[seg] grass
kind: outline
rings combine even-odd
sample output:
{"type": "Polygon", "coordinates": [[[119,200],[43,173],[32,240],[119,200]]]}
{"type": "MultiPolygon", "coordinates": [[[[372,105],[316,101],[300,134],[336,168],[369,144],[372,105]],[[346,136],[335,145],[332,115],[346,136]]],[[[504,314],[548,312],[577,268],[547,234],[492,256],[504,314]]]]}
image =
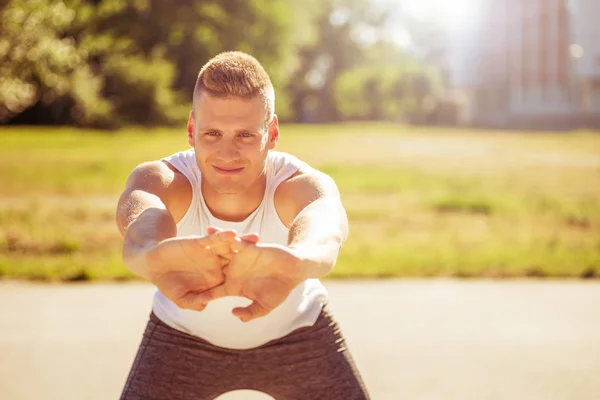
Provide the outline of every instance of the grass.
{"type": "MultiPolygon", "coordinates": [[[[351,233],[331,277],[445,276],[462,277],[569,277],[592,278],[600,276],[600,134],[592,132],[535,133],[417,128],[385,124],[340,124],[327,126],[283,126],[279,150],[291,152],[332,176],[338,182],[351,224],[351,233]]],[[[144,160],[155,159],[186,148],[185,129],[131,129],[110,133],[60,128],[0,128],[0,278],[54,280],[131,279],[120,259],[121,240],[114,223],[114,206],[130,170],[144,160]]]]}

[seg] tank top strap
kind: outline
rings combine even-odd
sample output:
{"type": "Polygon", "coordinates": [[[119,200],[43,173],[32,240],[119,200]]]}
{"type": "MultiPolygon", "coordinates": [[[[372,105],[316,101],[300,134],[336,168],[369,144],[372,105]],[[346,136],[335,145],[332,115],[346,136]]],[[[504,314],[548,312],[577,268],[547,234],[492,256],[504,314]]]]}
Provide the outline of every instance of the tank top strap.
{"type": "Polygon", "coordinates": [[[280,229],[288,230],[283,221],[281,221],[274,202],[275,193],[280,184],[288,179],[299,170],[307,165],[306,163],[287,153],[279,152],[271,152],[269,156],[271,165],[265,196],[264,207],[265,207],[264,211],[269,221],[280,229]]]}
{"type": "Polygon", "coordinates": [[[300,169],[308,165],[291,154],[273,151],[269,153],[270,160],[270,168],[268,180],[268,185],[266,189],[268,198],[272,200],[274,193],[279,185],[283,182],[288,179],[300,169]]]}
{"type": "Polygon", "coordinates": [[[208,223],[205,221],[208,217],[201,211],[201,191],[200,186],[201,174],[196,161],[194,149],[179,152],[160,159],[170,164],[188,179],[192,188],[192,198],[188,209],[182,218],[177,224],[178,231],[180,235],[203,234],[205,227],[208,223]]]}
{"type": "Polygon", "coordinates": [[[161,160],[169,163],[187,178],[195,191],[198,186],[199,188],[200,176],[200,171],[197,165],[194,149],[193,148],[188,150],[179,152],[163,158],[161,160]]]}

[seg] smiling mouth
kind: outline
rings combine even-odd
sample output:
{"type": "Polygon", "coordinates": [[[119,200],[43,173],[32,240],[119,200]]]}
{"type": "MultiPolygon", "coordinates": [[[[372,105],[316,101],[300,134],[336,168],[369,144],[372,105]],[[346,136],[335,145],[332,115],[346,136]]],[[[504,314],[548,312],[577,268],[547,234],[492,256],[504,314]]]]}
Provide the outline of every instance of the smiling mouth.
{"type": "Polygon", "coordinates": [[[243,169],[243,167],[239,168],[221,168],[213,165],[213,167],[217,173],[225,175],[234,175],[240,173],[243,169]]]}

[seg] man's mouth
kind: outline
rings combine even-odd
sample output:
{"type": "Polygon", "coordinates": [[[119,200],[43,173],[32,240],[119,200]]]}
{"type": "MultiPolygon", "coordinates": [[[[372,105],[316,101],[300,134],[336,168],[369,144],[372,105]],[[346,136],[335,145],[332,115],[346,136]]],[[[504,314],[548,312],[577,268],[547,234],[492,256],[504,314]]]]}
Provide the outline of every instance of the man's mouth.
{"type": "Polygon", "coordinates": [[[220,167],[213,165],[213,167],[217,173],[225,175],[234,175],[240,173],[243,169],[243,167],[238,168],[220,167]]]}

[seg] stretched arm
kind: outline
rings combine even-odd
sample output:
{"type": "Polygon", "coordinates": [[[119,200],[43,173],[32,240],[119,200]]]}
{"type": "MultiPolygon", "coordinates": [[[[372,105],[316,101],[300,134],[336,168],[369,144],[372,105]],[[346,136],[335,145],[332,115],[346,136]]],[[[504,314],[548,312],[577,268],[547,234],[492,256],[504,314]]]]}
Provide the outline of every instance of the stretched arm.
{"type": "Polygon", "coordinates": [[[218,255],[230,252],[231,245],[241,241],[233,230],[225,230],[201,237],[197,236],[177,237],[176,220],[182,217],[189,204],[191,197],[191,186],[184,176],[175,172],[162,162],[141,164],[129,177],[126,188],[119,201],[117,211],[117,224],[124,237],[123,260],[131,271],[149,280],[167,297],[179,307],[201,311],[206,307],[207,302],[200,294],[223,283],[224,279],[223,267],[228,263],[218,255]]]}
{"type": "Polygon", "coordinates": [[[147,261],[144,250],[150,248],[163,240],[175,237],[177,232],[175,221],[165,204],[169,187],[175,183],[175,173],[162,162],[148,162],[140,165],[132,172],[127,181],[126,188],[120,198],[117,207],[116,220],[118,228],[124,238],[123,253],[123,259],[127,267],[134,273],[145,278],[149,278],[147,261]]]}
{"type": "Polygon", "coordinates": [[[340,249],[348,234],[348,222],[347,215],[341,201],[339,191],[336,184],[329,176],[315,170],[310,170],[287,181],[280,196],[280,201],[288,204],[287,210],[289,217],[294,216],[290,226],[288,241],[288,246],[300,260],[304,278],[319,278],[329,274],[335,265],[340,249]]]}

